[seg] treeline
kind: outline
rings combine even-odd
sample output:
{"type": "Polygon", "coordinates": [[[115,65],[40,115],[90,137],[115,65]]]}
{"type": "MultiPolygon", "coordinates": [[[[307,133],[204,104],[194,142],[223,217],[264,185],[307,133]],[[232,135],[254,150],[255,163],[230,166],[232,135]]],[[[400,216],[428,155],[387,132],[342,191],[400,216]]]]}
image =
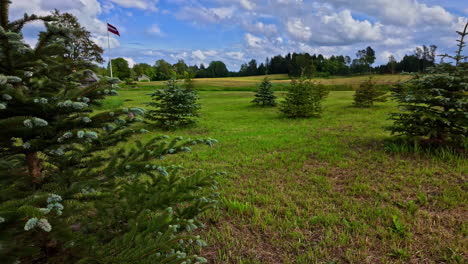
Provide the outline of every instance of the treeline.
{"type": "MultiPolygon", "coordinates": [[[[162,59],[157,61],[152,65],[145,63],[139,63],[130,68],[127,61],[122,58],[113,59],[112,63],[114,76],[118,77],[122,80],[131,79],[135,80],[140,76],[145,75],[151,80],[167,80],[173,77],[178,78],[183,78],[189,75],[196,78],[208,78],[227,77],[250,76],[270,74],[287,74],[292,77],[304,76],[309,77],[325,77],[337,75],[351,75],[372,73],[389,74],[417,72],[425,72],[427,68],[435,65],[435,60],[437,47],[436,45],[417,47],[413,54],[406,55],[398,62],[393,55],[389,56],[387,64],[382,65],[375,67],[371,66],[375,63],[376,57],[374,49],[370,47],[360,50],[356,53],[356,58],[352,59],[351,57],[342,55],[326,57],[321,54],[297,53],[289,53],[285,56],[279,55],[267,58],[265,62],[259,63],[254,59],[242,65],[237,73],[228,70],[225,63],[221,61],[212,61],[207,67],[204,64],[188,66],[182,59],[173,65],[162,59]]],[[[101,69],[103,74],[109,75],[109,65],[107,69],[101,69]]]]}
{"type": "Polygon", "coordinates": [[[378,73],[390,73],[415,72],[425,72],[428,67],[433,67],[435,64],[437,46],[433,45],[428,46],[424,46],[415,48],[414,54],[409,55],[405,55],[401,61],[397,62],[393,55],[389,56],[389,60],[387,64],[376,67],[375,70],[378,73]]]}
{"type": "MultiPolygon", "coordinates": [[[[127,61],[122,58],[112,59],[112,64],[113,76],[122,80],[126,80],[130,79],[134,80],[143,75],[147,76],[151,81],[167,80],[174,78],[179,79],[184,78],[188,75],[198,78],[213,78],[220,77],[237,76],[235,72],[229,72],[224,62],[220,61],[212,61],[206,68],[204,64],[189,66],[182,60],[179,60],[176,64],[171,64],[163,59],[157,60],[153,66],[146,63],[135,64],[132,69],[130,68],[127,61]]],[[[107,69],[98,69],[99,73],[103,75],[110,75],[110,68],[108,64],[107,69]]]]}

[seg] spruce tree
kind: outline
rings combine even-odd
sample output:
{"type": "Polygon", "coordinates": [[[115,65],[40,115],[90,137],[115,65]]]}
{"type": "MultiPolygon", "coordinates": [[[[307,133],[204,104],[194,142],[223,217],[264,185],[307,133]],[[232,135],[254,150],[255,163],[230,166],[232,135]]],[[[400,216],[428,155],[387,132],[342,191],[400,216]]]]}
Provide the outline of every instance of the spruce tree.
{"type": "Polygon", "coordinates": [[[148,105],[156,109],[148,110],[147,118],[151,120],[156,121],[156,125],[164,129],[173,129],[183,127],[195,123],[195,119],[198,115],[198,111],[201,107],[197,102],[199,98],[196,91],[194,90],[182,88],[174,78],[166,82],[166,88],[157,90],[151,95],[153,102],[148,103],[148,105]]]}
{"type": "Polygon", "coordinates": [[[183,85],[186,90],[190,90],[190,91],[195,89],[195,84],[193,79],[195,75],[192,71],[188,71],[184,72],[184,80],[183,85]]]}
{"type": "Polygon", "coordinates": [[[468,57],[461,54],[465,45],[464,38],[468,35],[467,24],[462,32],[457,32],[460,36],[458,43],[459,48],[455,56],[443,55],[454,60],[456,64],[442,63],[429,69],[429,74],[418,77],[407,82],[394,87],[392,96],[398,102],[401,112],[391,114],[391,119],[394,122],[392,126],[388,128],[393,134],[404,135],[412,139],[428,141],[437,145],[444,145],[448,143],[452,143],[458,147],[467,145],[466,138],[468,131],[468,63],[462,61],[468,57]]]}
{"type": "Polygon", "coordinates": [[[119,109],[94,113],[93,107],[98,106],[106,96],[118,94],[113,87],[114,79],[103,78],[100,82],[85,87],[78,82],[91,73],[86,67],[87,62],[68,58],[67,44],[70,40],[70,31],[54,16],[39,17],[34,15],[26,15],[18,21],[9,21],[8,13],[9,1],[0,0],[0,189],[0,259],[2,263],[127,263],[179,263],[183,261],[204,262],[204,259],[189,253],[192,243],[203,245],[203,241],[189,232],[203,225],[197,215],[216,205],[215,183],[213,176],[202,172],[182,173],[182,168],[175,166],[164,166],[154,162],[165,156],[190,151],[192,146],[202,143],[212,145],[215,141],[211,139],[195,140],[176,138],[169,140],[164,136],[154,138],[145,143],[137,141],[134,147],[125,146],[115,149],[116,144],[127,140],[134,133],[146,133],[145,129],[135,130],[131,125],[142,120],[137,116],[144,115],[144,110],[140,108],[119,109]],[[21,30],[26,22],[40,20],[45,21],[46,31],[40,33],[37,45],[33,48],[24,43],[21,30]]]}
{"type": "Polygon", "coordinates": [[[315,83],[311,79],[299,78],[301,79],[291,81],[291,85],[288,89],[286,96],[285,101],[281,102],[280,109],[282,113],[288,117],[293,118],[304,118],[316,116],[316,117],[320,116],[322,109],[322,102],[324,98],[328,95],[328,91],[326,89],[324,85],[315,83]]]}
{"type": "Polygon", "coordinates": [[[378,88],[376,84],[372,79],[373,78],[369,78],[369,79],[361,83],[359,87],[355,92],[354,97],[354,105],[358,107],[372,107],[374,104],[374,102],[385,102],[386,100],[386,94],[387,92],[382,90],[378,88]]]}
{"type": "Polygon", "coordinates": [[[256,98],[251,102],[257,105],[266,106],[276,106],[276,102],[275,99],[277,98],[274,94],[274,92],[272,88],[272,85],[268,77],[265,77],[262,82],[259,86],[257,92],[256,90],[255,96],[256,98]]]}

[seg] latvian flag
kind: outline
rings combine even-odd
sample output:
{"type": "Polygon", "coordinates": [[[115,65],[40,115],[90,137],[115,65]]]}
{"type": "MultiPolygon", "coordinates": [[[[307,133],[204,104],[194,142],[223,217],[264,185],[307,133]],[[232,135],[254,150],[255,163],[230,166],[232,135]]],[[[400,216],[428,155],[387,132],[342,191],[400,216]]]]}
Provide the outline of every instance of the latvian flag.
{"type": "Polygon", "coordinates": [[[108,23],[107,24],[108,31],[116,35],[120,36],[119,32],[116,27],[115,27],[112,25],[108,23]]]}

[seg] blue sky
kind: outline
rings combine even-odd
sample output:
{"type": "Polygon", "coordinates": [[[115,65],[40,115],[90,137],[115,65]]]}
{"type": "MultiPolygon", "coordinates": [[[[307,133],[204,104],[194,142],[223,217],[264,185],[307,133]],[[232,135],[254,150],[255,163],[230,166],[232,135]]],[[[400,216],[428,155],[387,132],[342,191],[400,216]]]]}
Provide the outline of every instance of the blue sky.
{"type": "MultiPolygon", "coordinates": [[[[414,50],[416,46],[434,44],[439,46],[439,53],[455,51],[456,37],[455,30],[460,30],[468,18],[468,1],[456,0],[436,1],[432,0],[254,0],[14,0],[11,10],[14,18],[26,13],[46,14],[55,8],[76,15],[87,29],[92,32],[94,40],[106,49],[105,56],[126,58],[131,64],[141,62],[153,64],[157,59],[164,59],[172,63],[182,58],[189,64],[207,64],[213,60],[223,60],[231,70],[238,70],[241,64],[253,58],[260,62],[271,56],[291,52],[321,53],[326,56],[343,54],[354,57],[357,50],[370,45],[376,50],[377,58],[376,64],[386,63],[388,56],[392,54],[398,59],[414,50]],[[111,50],[107,49],[106,21],[117,27],[121,33],[121,37],[111,36],[111,50]]],[[[24,34],[28,43],[33,44],[42,25],[32,24],[25,29],[24,34]]]]}

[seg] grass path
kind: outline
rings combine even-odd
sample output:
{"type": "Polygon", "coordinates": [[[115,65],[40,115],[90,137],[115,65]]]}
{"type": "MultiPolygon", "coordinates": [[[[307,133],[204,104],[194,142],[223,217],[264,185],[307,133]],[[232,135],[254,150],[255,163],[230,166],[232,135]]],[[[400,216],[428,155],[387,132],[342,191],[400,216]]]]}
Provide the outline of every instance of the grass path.
{"type": "MultiPolygon", "coordinates": [[[[326,101],[323,118],[290,120],[282,117],[276,108],[256,108],[250,105],[252,92],[201,92],[202,111],[200,121],[196,127],[165,133],[187,137],[211,137],[220,141],[214,148],[198,147],[191,153],[171,157],[163,162],[180,164],[194,170],[201,168],[210,171],[226,171],[227,175],[219,179],[222,197],[221,210],[206,216],[207,228],[203,231],[209,245],[200,253],[209,258],[209,263],[462,263],[467,260],[468,244],[467,206],[468,202],[467,187],[468,164],[466,159],[453,157],[446,160],[415,154],[397,154],[386,151],[382,141],[390,135],[381,128],[389,124],[385,114],[395,110],[393,103],[385,103],[371,109],[352,108],[352,92],[333,92],[326,101]]],[[[121,96],[107,103],[110,108],[122,103],[126,106],[139,105],[149,100],[144,91],[122,91],[121,96]]],[[[163,131],[154,131],[148,138],[163,131]]]]}

